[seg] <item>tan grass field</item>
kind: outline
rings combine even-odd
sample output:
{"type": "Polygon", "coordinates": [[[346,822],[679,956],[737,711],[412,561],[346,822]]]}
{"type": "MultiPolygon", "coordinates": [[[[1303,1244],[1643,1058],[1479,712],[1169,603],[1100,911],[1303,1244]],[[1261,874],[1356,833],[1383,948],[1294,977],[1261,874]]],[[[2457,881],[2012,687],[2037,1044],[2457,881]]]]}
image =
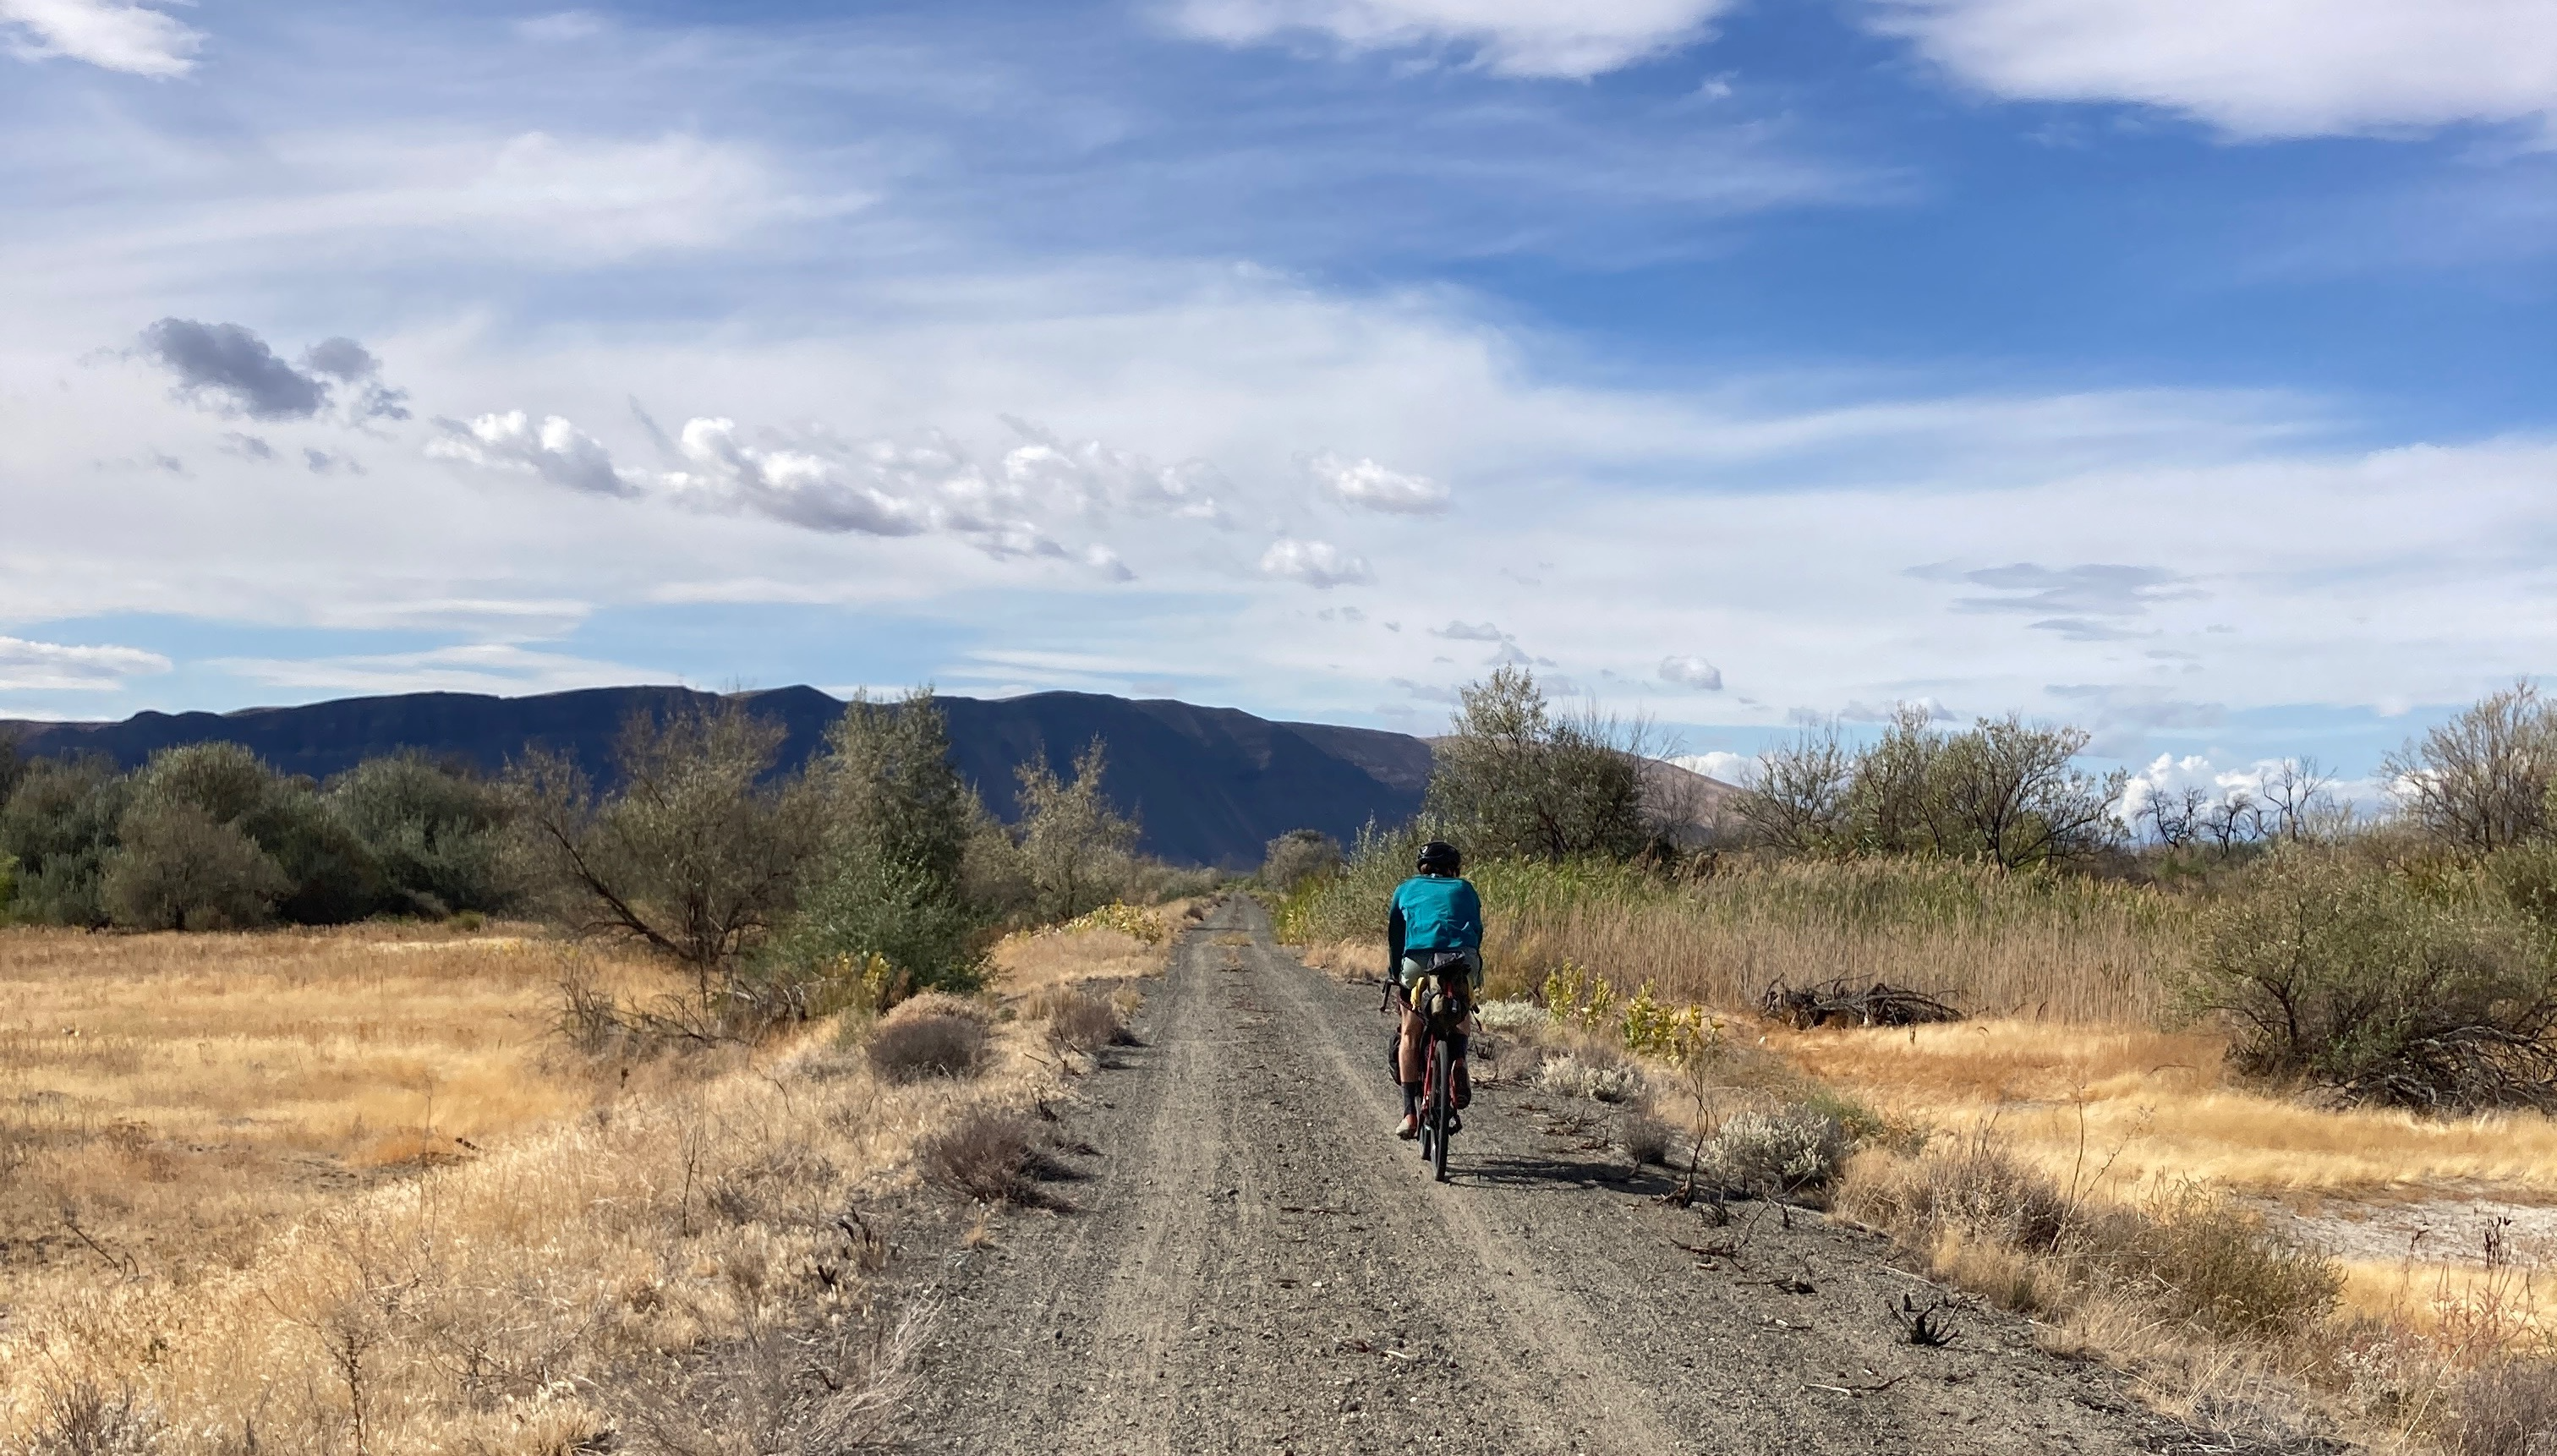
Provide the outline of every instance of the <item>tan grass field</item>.
{"type": "MultiPolygon", "coordinates": [[[[183,1453],[571,1452],[614,1429],[665,1449],[741,1450],[772,1428],[873,1418],[914,1314],[875,1308],[866,1272],[884,1248],[881,1205],[913,1182],[916,1145],[969,1109],[1056,1095],[1059,1067],[1035,1018],[998,1020],[990,1066],[975,1080],[883,1083],[833,1021],[761,1048],[628,1066],[569,1056],[550,1034],[565,951],[511,936],[453,941],[422,932],[364,928],[333,933],[112,938],[40,931],[0,934],[9,1104],[21,1112],[0,1234],[21,1257],[0,1275],[0,1447],[78,1434],[96,1449],[183,1453]],[[822,1409],[803,1409],[764,1366],[783,1360],[828,1363],[844,1390],[822,1409]]],[[[1095,934],[1009,953],[1002,976],[1059,985],[1158,968],[1164,948],[1095,934]]],[[[584,970],[635,993],[655,989],[662,971],[608,960],[584,970]]]]}
{"type": "Polygon", "coordinates": [[[2516,1259],[2557,1261],[2557,1122],[2529,1113],[2438,1120],[2390,1110],[2330,1108],[2237,1085],[2223,1067],[2224,1039],[2211,1032],[2052,1025],[2009,1019],[1899,1029],[1766,1030],[1767,1045],[1893,1120],[1956,1136],[1988,1128],[2010,1152],[2083,1196],[2135,1205],[2196,1181],[2262,1201],[2284,1224],[2337,1256],[2346,1269],[2348,1307],[2421,1320],[2484,1273],[2484,1237],[2490,1219],[2509,1219],[2500,1236],[2516,1259]]]}
{"type": "MultiPolygon", "coordinates": [[[[560,1121],[620,1090],[550,1047],[564,949],[515,934],[456,936],[409,926],[234,935],[109,936],[31,928],[0,930],[0,1224],[10,1232],[0,1299],[12,1306],[64,1264],[85,1278],[129,1264],[167,1277],[243,1258],[282,1219],[432,1161],[460,1159],[513,1130],[560,1121]]],[[[654,989],[660,974],[644,964],[588,961],[591,973],[623,990],[654,989]]]]}

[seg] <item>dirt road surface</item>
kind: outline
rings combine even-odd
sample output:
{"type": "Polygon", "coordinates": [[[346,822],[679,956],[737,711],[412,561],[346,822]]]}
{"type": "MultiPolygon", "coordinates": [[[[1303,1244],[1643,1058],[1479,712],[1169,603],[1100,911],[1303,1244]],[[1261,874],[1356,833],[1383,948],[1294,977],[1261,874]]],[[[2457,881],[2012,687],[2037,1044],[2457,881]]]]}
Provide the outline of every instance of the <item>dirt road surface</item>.
{"type": "Polygon", "coordinates": [[[1536,1090],[1519,1053],[1490,1060],[1443,1186],[1389,1128],[1399,1112],[1375,989],[1336,985],[1275,946],[1260,907],[1237,897],[1187,937],[1139,1021],[1141,1046],[1117,1050],[1057,1125],[1078,1179],[1052,1185],[1069,1209],[1007,1215],[990,1249],[941,1248],[924,1282],[943,1313],[900,1434],[911,1451],[1082,1453],[1365,1452],[2059,1453],[2186,1450],[2187,1432],[2141,1410],[2103,1369],[2039,1352],[2020,1320],[1971,1311],[1951,1349],[1912,1346],[1891,1311],[1934,1287],[1889,1266],[1883,1241],[1796,1211],[1790,1231],[1766,1208],[1737,1260],[1690,1253],[1733,1231],[1656,1201],[1670,1184],[1599,1143],[1605,1109],[1536,1090]]]}

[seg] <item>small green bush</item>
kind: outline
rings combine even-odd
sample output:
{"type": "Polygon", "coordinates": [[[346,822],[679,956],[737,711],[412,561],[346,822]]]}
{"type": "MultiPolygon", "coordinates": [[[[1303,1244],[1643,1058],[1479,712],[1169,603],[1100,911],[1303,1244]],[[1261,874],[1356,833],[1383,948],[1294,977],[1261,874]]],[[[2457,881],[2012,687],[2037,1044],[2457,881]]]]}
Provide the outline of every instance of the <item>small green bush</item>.
{"type": "Polygon", "coordinates": [[[1263,886],[1284,897],[1309,878],[1327,877],[1338,872],[1344,860],[1340,843],[1318,831],[1300,828],[1269,841],[1260,874],[1263,886]]]}

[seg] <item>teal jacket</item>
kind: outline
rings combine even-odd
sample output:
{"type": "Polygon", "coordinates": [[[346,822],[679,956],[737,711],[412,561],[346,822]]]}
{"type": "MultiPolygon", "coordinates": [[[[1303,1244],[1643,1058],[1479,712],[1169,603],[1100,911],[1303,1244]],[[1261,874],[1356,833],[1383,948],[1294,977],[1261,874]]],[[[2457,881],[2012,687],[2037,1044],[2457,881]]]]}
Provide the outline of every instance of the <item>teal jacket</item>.
{"type": "Polygon", "coordinates": [[[1407,955],[1435,951],[1479,951],[1483,936],[1481,901],[1473,885],[1459,876],[1417,875],[1401,882],[1391,898],[1388,920],[1388,946],[1392,964],[1399,967],[1407,955]]]}

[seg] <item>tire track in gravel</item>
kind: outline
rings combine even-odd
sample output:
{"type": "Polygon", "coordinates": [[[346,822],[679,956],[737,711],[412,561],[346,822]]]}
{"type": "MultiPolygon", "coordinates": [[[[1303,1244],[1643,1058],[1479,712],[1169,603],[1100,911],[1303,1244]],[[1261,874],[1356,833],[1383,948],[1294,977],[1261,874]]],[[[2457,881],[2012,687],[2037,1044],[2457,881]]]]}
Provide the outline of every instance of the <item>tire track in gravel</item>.
{"type": "Polygon", "coordinates": [[[1274,945],[1258,904],[1236,897],[1183,939],[1140,1019],[1140,1040],[1082,1083],[1059,1140],[1095,1146],[1076,1180],[1053,1185],[1072,1210],[1008,1214],[992,1250],[938,1248],[911,1279],[946,1309],[899,1433],[909,1450],[943,1452],[1512,1452],[2059,1453],[2163,1450],[2178,1429],[2136,1408],[2109,1374],[2037,1351],[2020,1320],[1973,1313],[1953,1350],[1917,1349],[1903,1342],[1889,1310],[1923,1282],[1887,1266],[1882,1243],[1795,1212],[1791,1228],[1762,1212],[1740,1264],[1706,1269],[1679,1246],[1705,1241],[1701,1218],[1655,1202],[1667,1185],[1590,1143],[1592,1104],[1565,1105],[1515,1080],[1527,1067],[1489,1059],[1444,1186],[1388,1130],[1398,1111],[1374,990],[1330,983],[1274,945]]]}

